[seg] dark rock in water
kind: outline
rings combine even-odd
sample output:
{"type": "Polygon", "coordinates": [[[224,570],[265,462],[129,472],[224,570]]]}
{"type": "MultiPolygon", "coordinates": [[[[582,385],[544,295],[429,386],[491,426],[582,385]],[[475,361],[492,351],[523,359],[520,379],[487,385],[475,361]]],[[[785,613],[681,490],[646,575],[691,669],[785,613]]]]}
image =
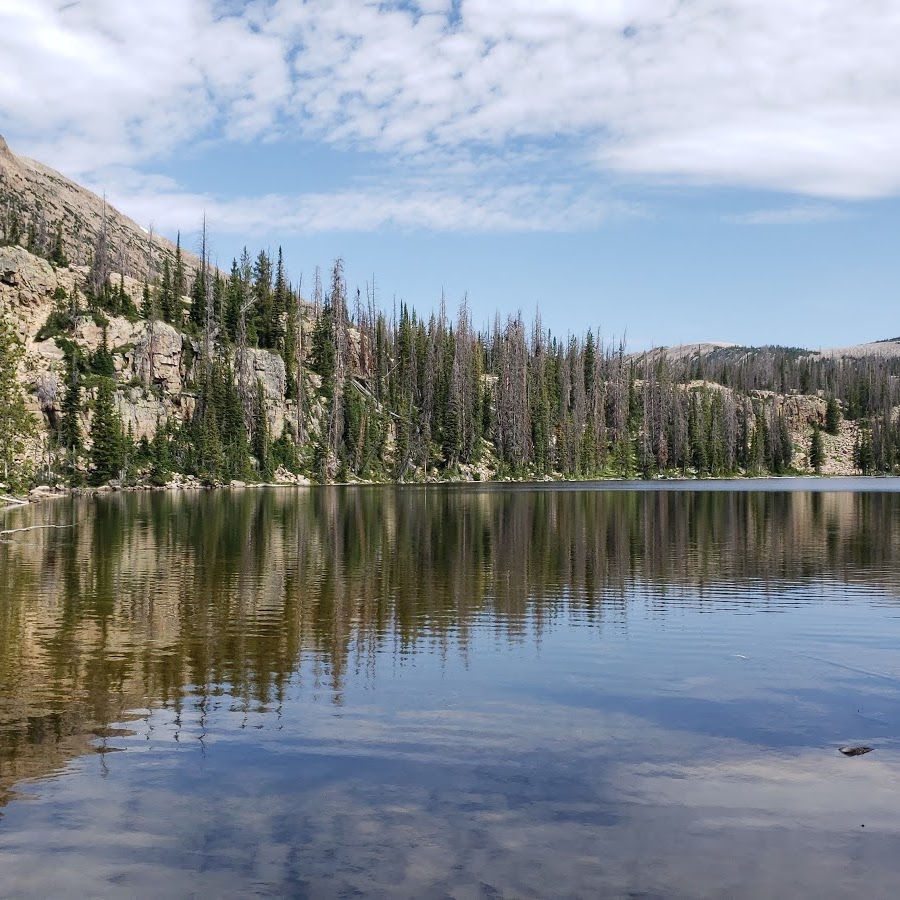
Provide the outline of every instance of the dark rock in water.
{"type": "Polygon", "coordinates": [[[840,752],[846,756],[859,756],[871,752],[875,748],[866,746],[856,746],[852,747],[839,747],[840,752]]]}

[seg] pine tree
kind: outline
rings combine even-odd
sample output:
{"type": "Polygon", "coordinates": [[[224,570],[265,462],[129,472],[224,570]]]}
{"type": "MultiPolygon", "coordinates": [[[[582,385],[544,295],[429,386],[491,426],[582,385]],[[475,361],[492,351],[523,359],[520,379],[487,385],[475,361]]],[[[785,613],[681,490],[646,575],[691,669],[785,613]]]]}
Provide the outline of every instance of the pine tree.
{"type": "Polygon", "coordinates": [[[216,376],[221,387],[218,393],[217,412],[222,437],[224,458],[224,476],[228,479],[242,479],[247,475],[249,450],[242,403],[236,384],[233,371],[224,362],[220,362],[216,369],[216,376]]]}
{"type": "MultiPolygon", "coordinates": [[[[330,387],[335,374],[336,360],[334,325],[330,303],[323,308],[316,322],[312,337],[312,366],[315,372],[321,377],[323,388],[330,387]]],[[[403,359],[401,356],[401,367],[403,359]]]]}
{"type": "Polygon", "coordinates": [[[135,440],[135,436],[132,422],[130,420],[127,428],[122,433],[120,421],[120,433],[122,437],[121,456],[121,470],[125,477],[129,478],[133,473],[138,446],[135,440]]]}
{"type": "Polygon", "coordinates": [[[364,398],[358,390],[350,390],[347,395],[343,411],[344,416],[343,439],[341,458],[348,470],[357,476],[362,474],[363,463],[367,441],[368,423],[368,411],[364,398]]]}
{"type": "Polygon", "coordinates": [[[95,402],[90,434],[92,443],[91,454],[92,468],[91,479],[96,484],[102,484],[117,476],[122,468],[124,461],[124,438],[121,420],[115,411],[113,383],[111,379],[105,378],[100,381],[95,402]]]}
{"type": "Polygon", "coordinates": [[[823,438],[818,424],[814,424],[810,443],[809,458],[809,463],[816,473],[820,473],[825,459],[823,438]]]}
{"type": "Polygon", "coordinates": [[[841,417],[840,408],[837,400],[833,395],[829,397],[826,405],[825,420],[825,431],[831,435],[837,435],[839,431],[841,417]]]}
{"type": "Polygon", "coordinates": [[[872,434],[871,429],[867,426],[863,426],[858,433],[854,449],[854,461],[856,466],[863,475],[868,475],[874,469],[874,451],[872,441],[872,434]]]}
{"type": "Polygon", "coordinates": [[[226,282],[217,271],[212,279],[212,323],[214,331],[218,332],[218,327],[223,320],[225,312],[226,282]]]}
{"type": "Polygon", "coordinates": [[[263,385],[261,381],[257,381],[257,387],[253,413],[252,434],[252,452],[258,462],[260,474],[264,480],[271,480],[274,473],[270,437],[263,385]]]}
{"type": "Polygon", "coordinates": [[[115,372],[115,364],[113,356],[109,349],[107,334],[107,328],[104,326],[102,330],[102,338],[101,343],[91,356],[90,362],[91,370],[96,374],[106,377],[112,377],[115,372]]]}
{"type": "Polygon", "coordinates": [[[203,266],[197,272],[191,290],[190,295],[189,322],[198,329],[202,329],[206,320],[207,290],[207,274],[203,266]]]}
{"type": "Polygon", "coordinates": [[[116,308],[119,314],[127,316],[137,316],[137,310],[131,297],[125,290],[124,283],[124,275],[120,274],[117,290],[116,308]]]}
{"type": "Polygon", "coordinates": [[[410,401],[406,401],[399,406],[399,420],[395,422],[396,435],[393,478],[401,483],[405,478],[410,462],[412,428],[411,423],[412,410],[410,401]]]}
{"type": "Polygon", "coordinates": [[[779,413],[776,418],[774,426],[771,430],[772,442],[772,452],[770,468],[775,474],[781,474],[789,469],[792,463],[793,447],[787,423],[783,415],[779,413]]]}
{"type": "Polygon", "coordinates": [[[274,322],[274,300],[272,286],[272,265],[271,260],[265,251],[260,251],[254,264],[253,273],[254,316],[259,346],[263,348],[271,348],[275,347],[274,341],[276,333],[274,322]]]}
{"type": "Polygon", "coordinates": [[[83,445],[80,424],[80,418],[82,410],[80,381],[76,354],[72,353],[68,357],[67,363],[66,390],[61,404],[62,410],[59,438],[61,446],[72,453],[72,459],[82,449],[83,445]]]}
{"type": "Polygon", "coordinates": [[[755,423],[750,444],[749,463],[749,470],[754,474],[763,474],[769,461],[767,456],[769,443],[769,429],[767,420],[761,403],[755,411],[755,423]]]}
{"type": "Polygon", "coordinates": [[[272,305],[268,336],[268,347],[280,351],[284,351],[285,325],[285,319],[289,305],[290,297],[290,292],[284,267],[282,250],[279,246],[274,287],[272,295],[272,305]]]}
{"type": "Polygon", "coordinates": [[[49,257],[50,262],[61,268],[67,268],[70,264],[65,252],[63,237],[63,226],[62,222],[58,222],[54,244],[49,257]]]}
{"type": "Polygon", "coordinates": [[[141,292],[141,318],[149,320],[156,318],[154,304],[150,297],[150,287],[145,277],[144,282],[144,286],[141,292]]]}
{"type": "Polygon", "coordinates": [[[226,285],[223,321],[224,332],[227,340],[234,344],[238,343],[238,338],[241,314],[241,308],[244,295],[244,286],[240,268],[237,260],[233,260],[230,276],[226,285]]]}
{"type": "Polygon", "coordinates": [[[222,447],[221,437],[214,407],[210,401],[198,406],[199,416],[195,416],[194,429],[194,445],[196,457],[195,472],[205,484],[215,484],[223,481],[224,453],[222,447]]]}
{"type": "Polygon", "coordinates": [[[175,318],[175,304],[172,289],[172,282],[170,265],[168,258],[164,258],[163,269],[161,285],[159,297],[159,308],[160,314],[163,320],[168,323],[173,323],[175,318]]]}
{"type": "Polygon", "coordinates": [[[287,399],[298,399],[299,391],[300,374],[299,370],[300,364],[297,358],[301,324],[297,314],[296,303],[289,303],[286,318],[286,324],[282,347],[282,356],[285,364],[286,376],[286,389],[285,393],[287,399]]]}
{"type": "Polygon", "coordinates": [[[300,468],[300,464],[296,445],[291,438],[286,426],[280,437],[272,445],[272,449],[273,467],[283,467],[289,471],[294,473],[298,472],[300,468]]]}
{"type": "Polygon", "coordinates": [[[21,224],[17,209],[8,209],[4,232],[5,238],[4,242],[15,247],[19,242],[21,237],[21,224]]]}
{"type": "Polygon", "coordinates": [[[166,484],[170,480],[172,463],[170,453],[168,427],[158,421],[154,436],[150,446],[150,457],[151,465],[149,475],[149,479],[152,484],[159,486],[166,484]]]}

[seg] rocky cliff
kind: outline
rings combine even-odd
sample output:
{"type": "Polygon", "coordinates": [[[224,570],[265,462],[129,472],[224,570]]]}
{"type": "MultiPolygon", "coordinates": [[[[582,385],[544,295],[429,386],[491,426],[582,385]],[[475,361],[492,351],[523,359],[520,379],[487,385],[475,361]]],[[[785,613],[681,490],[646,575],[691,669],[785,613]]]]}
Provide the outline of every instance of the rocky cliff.
{"type": "MultiPolygon", "coordinates": [[[[136,439],[152,438],[160,422],[184,422],[193,412],[195,400],[192,384],[201,350],[198,340],[161,321],[136,320],[105,314],[106,324],[102,327],[93,316],[80,316],[71,335],[66,336],[87,354],[97,350],[105,337],[114,359],[117,379],[116,407],[126,429],[129,425],[136,439]]],[[[57,267],[17,246],[0,247],[0,311],[11,319],[26,351],[19,371],[31,408],[43,424],[41,439],[32,447],[38,470],[46,450],[46,439],[49,429],[60,420],[64,378],[64,354],[55,337],[45,337],[41,333],[63,294],[72,297],[87,278],[87,266],[57,267]]],[[[251,384],[262,383],[270,433],[277,436],[296,420],[296,403],[286,399],[286,371],[280,355],[259,349],[247,350],[246,374],[251,384]]],[[[139,298],[143,283],[125,274],[120,279],[126,293],[139,298]]],[[[86,403],[82,431],[88,435],[90,424],[90,403],[86,403]]],[[[116,272],[111,279],[118,284],[121,275],[116,272]]]]}

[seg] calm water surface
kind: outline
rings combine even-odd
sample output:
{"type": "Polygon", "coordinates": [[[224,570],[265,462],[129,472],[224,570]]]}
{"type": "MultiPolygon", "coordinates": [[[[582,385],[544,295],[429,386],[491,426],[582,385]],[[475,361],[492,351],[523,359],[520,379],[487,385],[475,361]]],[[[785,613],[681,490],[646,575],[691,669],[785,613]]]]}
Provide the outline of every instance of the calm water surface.
{"type": "Polygon", "coordinates": [[[0,895],[7,897],[82,896],[717,897],[897,897],[900,864],[900,494],[891,481],[792,483],[595,487],[335,488],[127,495],[55,502],[3,515],[3,527],[73,522],[73,529],[24,532],[0,547],[0,895]],[[836,747],[863,743],[877,748],[865,757],[844,758],[836,747]]]}

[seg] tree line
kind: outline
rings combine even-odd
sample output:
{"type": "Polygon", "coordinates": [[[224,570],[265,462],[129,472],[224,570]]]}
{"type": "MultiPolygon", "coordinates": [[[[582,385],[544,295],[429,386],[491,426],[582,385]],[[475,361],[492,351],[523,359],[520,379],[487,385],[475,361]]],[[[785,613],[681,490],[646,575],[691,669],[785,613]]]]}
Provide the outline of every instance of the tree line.
{"type": "Polygon", "coordinates": [[[607,344],[597,330],[557,337],[544,327],[538,314],[527,323],[520,312],[477,329],[465,298],[451,317],[442,298],[437,310],[424,316],[403,302],[390,313],[378,305],[373,284],[349,297],[341,259],[335,262],[326,281],[316,269],[309,302],[289,279],[281,252],[242,253],[227,274],[211,266],[204,224],[197,269],[186,270],[178,241],[173,264],[165,257],[157,274],[149,267],[139,304],[126,293],[123,279],[111,277],[101,231],[88,278],[69,296],[63,290],[45,331],[55,337],[67,360],[60,415],[50,421],[59,473],[69,479],[143,478],[163,484],[175,471],[213,484],[251,477],[269,481],[279,467],[325,481],[359,479],[400,481],[433,477],[587,478],[613,476],[784,474],[799,460],[818,471],[826,459],[826,433],[837,434],[842,417],[857,422],[854,464],[863,473],[893,473],[900,464],[900,431],[896,418],[900,361],[888,358],[825,359],[793,348],[727,348],[677,357],[658,351],[629,355],[622,343],[607,344]],[[69,336],[79,315],[126,315],[167,323],[191,336],[200,350],[191,367],[194,409],[186,421],[160,420],[154,437],[136,442],[116,414],[114,364],[107,343],[88,355],[69,336]],[[271,434],[268,400],[248,361],[254,348],[277,354],[284,363],[288,414],[281,434],[271,434]],[[784,397],[815,394],[826,400],[825,417],[811,416],[812,435],[797,446],[799,422],[789,420],[784,397]],[[93,408],[89,454],[80,428],[86,402],[93,408]]]}

